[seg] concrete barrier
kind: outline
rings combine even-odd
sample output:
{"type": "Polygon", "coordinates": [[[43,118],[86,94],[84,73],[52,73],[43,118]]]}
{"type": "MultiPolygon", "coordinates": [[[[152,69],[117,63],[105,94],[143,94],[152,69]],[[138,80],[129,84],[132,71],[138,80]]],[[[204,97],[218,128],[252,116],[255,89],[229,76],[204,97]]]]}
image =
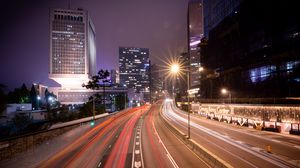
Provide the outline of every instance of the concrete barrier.
{"type": "Polygon", "coordinates": [[[223,168],[234,168],[230,164],[220,158],[212,153],[204,147],[195,141],[191,139],[187,139],[187,136],[179,130],[173,125],[167,121],[167,119],[160,113],[162,113],[162,109],[161,108],[159,113],[162,118],[162,120],[169,129],[180,139],[193,151],[207,163],[212,167],[223,168]]]}
{"type": "MultiPolygon", "coordinates": [[[[16,155],[23,152],[33,148],[39,145],[43,142],[52,138],[56,137],[73,129],[80,126],[81,125],[90,121],[94,118],[92,117],[89,117],[85,118],[68,122],[56,124],[52,126],[47,130],[40,131],[32,133],[22,135],[5,139],[0,140],[0,160],[3,160],[12,158],[16,155]]],[[[97,121],[97,122],[101,122],[108,118],[109,117],[115,114],[116,113],[109,114],[105,113],[100,115],[94,116],[97,121]]]]}

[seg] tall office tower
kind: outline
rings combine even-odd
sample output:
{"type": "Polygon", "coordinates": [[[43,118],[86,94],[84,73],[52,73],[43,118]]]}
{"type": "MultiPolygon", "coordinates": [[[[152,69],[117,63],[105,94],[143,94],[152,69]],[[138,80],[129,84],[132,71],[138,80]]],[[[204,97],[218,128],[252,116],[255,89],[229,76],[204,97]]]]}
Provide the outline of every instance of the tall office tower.
{"type": "Polygon", "coordinates": [[[150,70],[150,80],[151,78],[150,86],[151,100],[153,101],[158,100],[159,97],[162,96],[161,93],[163,89],[163,84],[162,75],[161,77],[162,72],[159,67],[158,65],[154,64],[152,64],[150,70]]]}
{"type": "Polygon", "coordinates": [[[90,77],[96,74],[96,57],[95,34],[95,29],[91,19],[90,18],[87,11],[80,9],[76,10],[64,9],[51,9],[50,12],[50,67],[49,78],[54,80],[62,86],[62,88],[81,88],[81,85],[89,80],[90,77]]]}
{"type": "Polygon", "coordinates": [[[149,49],[145,48],[125,47],[119,47],[119,68],[120,80],[120,84],[126,85],[129,89],[133,89],[135,93],[142,93],[145,101],[150,101],[150,88],[149,67],[150,63],[149,56],[149,49]]]}
{"type": "Polygon", "coordinates": [[[203,0],[204,12],[204,36],[207,37],[209,36],[209,32],[216,26],[227,16],[235,10],[243,0],[203,0]]]}
{"type": "Polygon", "coordinates": [[[199,87],[200,83],[200,73],[198,70],[200,66],[200,54],[198,51],[198,45],[200,41],[203,36],[203,7],[202,0],[192,0],[189,2],[188,9],[188,44],[190,67],[190,84],[191,88],[198,87],[199,87]]]}

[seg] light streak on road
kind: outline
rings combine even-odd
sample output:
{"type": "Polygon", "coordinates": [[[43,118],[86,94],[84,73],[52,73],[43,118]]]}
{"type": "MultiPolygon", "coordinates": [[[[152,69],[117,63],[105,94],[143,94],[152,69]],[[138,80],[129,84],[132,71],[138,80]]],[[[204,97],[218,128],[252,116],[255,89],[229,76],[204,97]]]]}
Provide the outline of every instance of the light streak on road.
{"type": "Polygon", "coordinates": [[[124,128],[121,133],[112,150],[104,167],[106,168],[117,167],[125,167],[125,163],[128,155],[128,151],[131,138],[132,138],[133,130],[134,127],[138,119],[143,113],[146,110],[142,110],[142,107],[140,111],[140,112],[134,114],[134,116],[125,124],[124,128]]]}
{"type": "MultiPolygon", "coordinates": [[[[274,165],[281,167],[293,167],[293,165],[287,162],[286,161],[264,152],[262,152],[259,150],[255,150],[254,148],[250,147],[245,144],[238,141],[234,140],[227,136],[200,125],[194,122],[191,122],[191,126],[196,129],[200,131],[204,132],[208,135],[212,136],[220,140],[238,148],[242,150],[274,165]]],[[[163,110],[163,114],[169,121],[174,122],[181,125],[180,123],[185,123],[182,125],[186,125],[187,121],[187,119],[176,113],[173,108],[171,102],[166,102],[164,105],[163,110]]],[[[242,158],[239,159],[241,159],[252,167],[258,167],[256,166],[250,162],[242,158]]]]}

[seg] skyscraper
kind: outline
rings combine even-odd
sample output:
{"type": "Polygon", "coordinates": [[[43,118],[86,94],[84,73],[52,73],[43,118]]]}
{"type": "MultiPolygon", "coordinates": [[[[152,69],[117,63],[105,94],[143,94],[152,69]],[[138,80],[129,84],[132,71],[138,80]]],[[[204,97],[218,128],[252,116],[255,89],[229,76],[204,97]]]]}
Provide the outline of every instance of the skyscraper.
{"type": "Polygon", "coordinates": [[[216,26],[227,16],[235,10],[243,0],[203,0],[204,12],[204,33],[205,37],[208,37],[209,35],[210,30],[211,30],[216,26]]]}
{"type": "Polygon", "coordinates": [[[190,84],[191,88],[195,87],[199,87],[200,81],[200,73],[198,70],[200,66],[200,54],[198,51],[197,47],[200,42],[200,41],[203,36],[203,26],[204,28],[203,21],[203,7],[202,0],[192,0],[189,2],[188,11],[188,44],[190,68],[190,84]]]}
{"type": "Polygon", "coordinates": [[[96,74],[96,57],[95,34],[95,29],[91,19],[90,18],[87,11],[80,9],[76,10],[64,9],[51,9],[50,12],[50,67],[49,78],[54,80],[62,86],[62,88],[80,88],[82,84],[88,81],[90,77],[96,74]]]}
{"type": "Polygon", "coordinates": [[[127,86],[129,89],[133,89],[135,93],[142,93],[145,101],[150,101],[149,92],[150,94],[150,88],[149,67],[150,63],[149,56],[149,49],[145,48],[127,47],[119,47],[119,65],[120,83],[127,86]]]}

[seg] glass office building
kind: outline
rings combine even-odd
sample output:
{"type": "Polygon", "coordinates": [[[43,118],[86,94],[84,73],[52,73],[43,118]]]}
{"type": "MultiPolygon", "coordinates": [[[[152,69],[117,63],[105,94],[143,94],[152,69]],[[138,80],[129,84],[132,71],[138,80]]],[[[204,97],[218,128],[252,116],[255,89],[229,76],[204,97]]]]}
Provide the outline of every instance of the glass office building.
{"type": "Polygon", "coordinates": [[[58,9],[51,9],[50,12],[50,70],[49,77],[57,82],[62,85],[63,88],[72,88],[81,87],[81,84],[87,81],[92,76],[96,74],[96,58],[95,35],[95,29],[93,24],[89,16],[87,11],[82,10],[58,9]]]}
{"type": "Polygon", "coordinates": [[[126,86],[128,87],[126,88],[132,89],[137,93],[143,93],[144,99],[145,101],[149,101],[150,97],[149,98],[150,90],[150,86],[149,67],[150,63],[149,56],[149,49],[147,48],[125,47],[119,47],[119,69],[120,83],[126,86]]]}

